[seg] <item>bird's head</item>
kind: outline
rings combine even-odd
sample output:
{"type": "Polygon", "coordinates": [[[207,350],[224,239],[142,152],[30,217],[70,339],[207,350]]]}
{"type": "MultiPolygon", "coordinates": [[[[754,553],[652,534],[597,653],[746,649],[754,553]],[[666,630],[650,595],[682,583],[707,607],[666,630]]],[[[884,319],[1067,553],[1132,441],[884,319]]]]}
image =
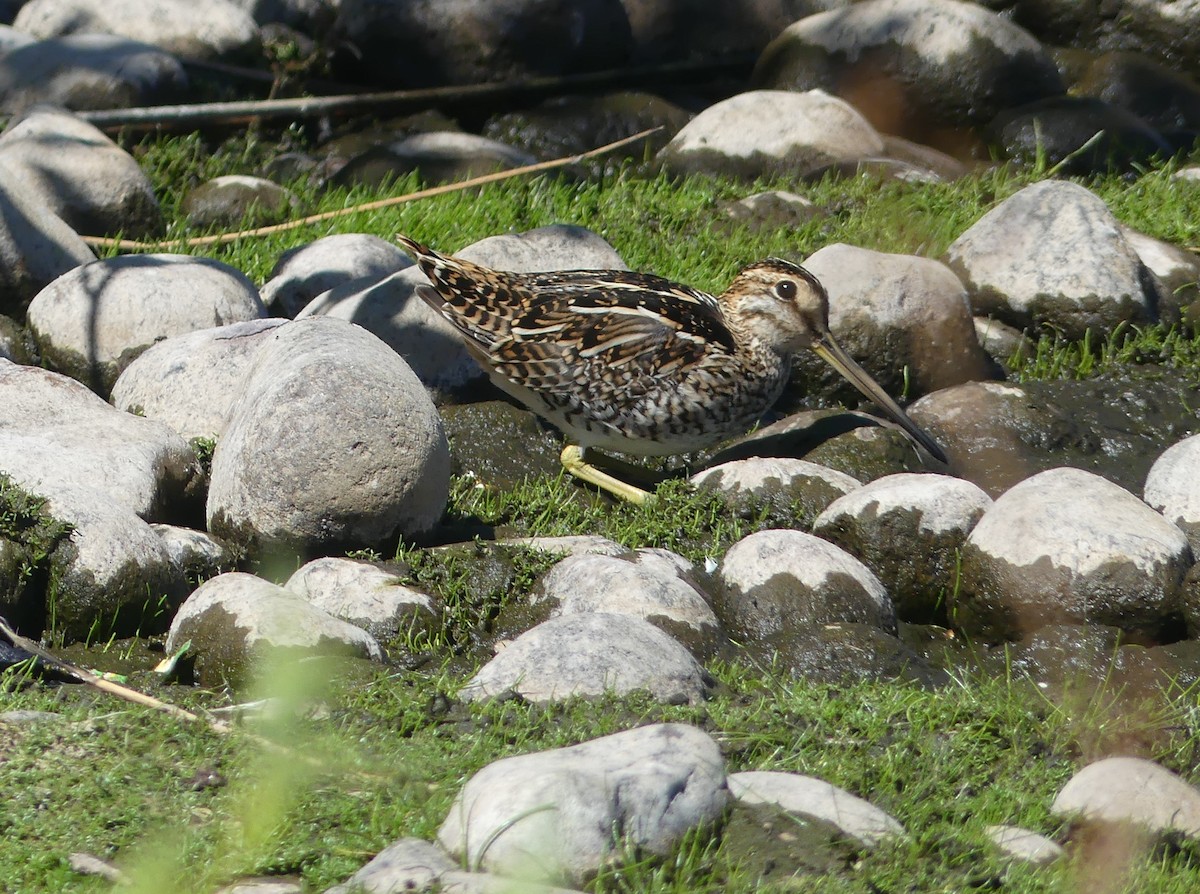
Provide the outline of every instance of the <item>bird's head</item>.
{"type": "Polygon", "coordinates": [[[827,292],[818,280],[804,268],[786,261],[771,258],[751,265],[742,270],[719,299],[732,329],[738,337],[751,336],[781,355],[788,356],[802,349],[810,349],[854,385],[861,393],[879,406],[918,443],[940,462],[946,463],[947,459],[940,447],[920,429],[883,389],[839,344],[830,331],[828,321],[829,312],[827,292]]]}
{"type": "Polygon", "coordinates": [[[736,335],[751,337],[780,355],[788,356],[828,337],[828,298],[825,289],[813,275],[800,266],[784,260],[770,258],[751,265],[742,270],[718,300],[736,335]]]}

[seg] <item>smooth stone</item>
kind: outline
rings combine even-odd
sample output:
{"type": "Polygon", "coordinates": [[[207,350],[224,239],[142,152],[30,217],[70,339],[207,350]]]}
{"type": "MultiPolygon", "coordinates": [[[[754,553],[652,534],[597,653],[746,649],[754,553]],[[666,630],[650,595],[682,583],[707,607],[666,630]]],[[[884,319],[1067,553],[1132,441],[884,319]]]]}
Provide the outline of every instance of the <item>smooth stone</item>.
{"type": "Polygon", "coordinates": [[[424,183],[447,183],[532,164],[537,160],[532,155],[500,142],[477,135],[453,131],[416,134],[394,143],[374,147],[351,159],[330,180],[337,186],[379,186],[416,172],[424,183]]]}
{"type": "Polygon", "coordinates": [[[748,804],[775,804],[790,812],[806,814],[832,824],[867,848],[873,848],[883,840],[905,835],[905,830],[898,821],[869,802],[820,779],[793,773],[766,771],[748,771],[728,775],[728,786],[733,797],[748,804]]]}
{"type": "Polygon", "coordinates": [[[172,562],[187,580],[205,580],[234,565],[233,558],[226,547],[206,532],[173,525],[157,523],[149,526],[161,539],[172,562]]]}
{"type": "Polygon", "coordinates": [[[512,538],[500,542],[506,544],[511,544],[561,556],[590,555],[620,556],[629,553],[628,548],[608,538],[598,535],[567,535],[565,536],[539,536],[512,538]]]}
{"type": "Polygon", "coordinates": [[[730,634],[756,640],[783,632],[802,632],[815,626],[844,622],[869,624],[894,634],[897,625],[891,599],[880,581],[864,564],[845,551],[811,534],[793,530],[766,530],[749,535],[729,548],[719,567],[720,592],[716,601],[717,614],[730,634]]]}
{"type": "Polygon", "coordinates": [[[429,595],[402,585],[399,576],[375,565],[346,558],[327,557],[310,561],[294,573],[283,586],[328,614],[362,628],[378,638],[387,638],[433,628],[440,618],[429,595]]]}
{"type": "Polygon", "coordinates": [[[147,254],[118,256],[77,267],[43,288],[28,306],[28,322],[46,365],[90,385],[98,392],[107,396],[121,372],[141,353],[161,339],[212,327],[258,319],[266,315],[256,287],[239,270],[214,260],[181,255],[147,254]]]}
{"type": "Polygon", "coordinates": [[[17,113],[43,103],[78,111],[157,105],[179,102],[186,98],[188,79],[183,65],[171,54],[151,45],[108,34],[82,33],[59,38],[39,40],[6,52],[0,59],[0,108],[9,113],[17,113]]]}
{"type": "Polygon", "coordinates": [[[693,475],[690,480],[696,488],[716,490],[736,507],[758,502],[769,502],[784,505],[799,504],[807,518],[813,518],[836,499],[862,486],[858,480],[842,472],[805,460],[783,457],[753,457],[718,464],[693,475]]]}
{"type": "Polygon", "coordinates": [[[750,81],[756,87],[793,90],[834,89],[881,131],[921,142],[935,141],[948,126],[961,131],[964,125],[986,123],[1000,110],[1065,91],[1052,56],[1031,33],[979,4],[951,0],[867,0],[802,17],[783,31],[763,50],[750,81]]]}
{"type": "Polygon", "coordinates": [[[986,834],[996,847],[1010,857],[1041,866],[1048,865],[1066,857],[1066,851],[1054,841],[1040,834],[1018,827],[1006,825],[992,825],[987,827],[986,834]]]}
{"type": "Polygon", "coordinates": [[[99,129],[62,109],[44,105],[30,109],[18,120],[11,122],[0,136],[0,162],[16,174],[56,214],[79,233],[98,235],[120,232],[128,238],[139,238],[160,232],[164,219],[150,180],[134,158],[99,129]]]}
{"type": "Polygon", "coordinates": [[[1119,222],[1101,198],[1082,186],[1068,181],[1046,180],[1026,187],[996,206],[953,242],[945,253],[945,261],[965,284],[974,312],[995,317],[1020,329],[1032,326],[1051,327],[1068,340],[1078,340],[1090,329],[1093,337],[1103,338],[1121,324],[1153,321],[1160,287],[1124,236],[1119,222]]]}
{"type": "Polygon", "coordinates": [[[818,89],[800,93],[777,90],[758,90],[742,93],[709,106],[684,126],[656,157],[664,168],[675,175],[702,173],[751,179],[784,173],[794,176],[836,162],[878,155],[884,150],[881,137],[859,112],[849,104],[818,89]]]}
{"type": "Polygon", "coordinates": [[[122,507],[147,519],[161,517],[179,500],[193,473],[194,454],[186,442],[165,424],[118,411],[77,382],[54,372],[0,360],[0,468],[24,489],[52,498],[93,491],[98,502],[122,507]]]}
{"type": "Polygon", "coordinates": [[[174,616],[164,649],[169,655],[190,639],[194,651],[202,658],[201,678],[206,686],[224,682],[237,686],[250,681],[259,663],[285,656],[292,659],[315,655],[345,655],[381,661],[384,653],[376,640],[362,629],[330,616],[291,591],[245,572],[227,572],[207,581],[189,595],[174,616]]]}
{"type": "Polygon", "coordinates": [[[210,59],[245,55],[255,51],[259,43],[258,28],[249,14],[227,0],[188,0],[187,4],[166,0],[29,0],[22,7],[13,24],[17,28],[39,38],[55,38],[84,33],[108,33],[155,46],[183,58],[210,59]]]}
{"type": "Polygon", "coordinates": [[[983,316],[974,316],[973,320],[977,339],[982,347],[997,363],[1006,368],[1014,356],[1023,359],[1033,356],[1036,346],[1031,338],[1015,328],[992,318],[983,316]]]}
{"type": "Polygon", "coordinates": [[[1143,493],[1145,502],[1186,533],[1195,555],[1200,556],[1200,475],[1196,474],[1200,466],[1200,435],[1192,435],[1167,448],[1152,465],[1146,479],[1143,493]]]}
{"type": "Polygon", "coordinates": [[[618,733],[574,746],[502,759],[477,772],[460,792],[438,832],[438,842],[472,869],[480,868],[510,877],[579,883],[614,858],[614,831],[624,845],[653,854],[667,856],[687,832],[715,823],[723,813],[729,797],[721,752],[716,742],[700,729],[680,724],[656,724],[618,733]]]}
{"type": "Polygon", "coordinates": [[[236,403],[260,351],[270,338],[270,333],[287,321],[280,319],[257,319],[180,334],[158,341],[130,363],[114,383],[110,399],[115,407],[130,413],[164,422],[186,439],[207,438],[219,440],[224,434],[236,403]]]}
{"type": "Polygon", "coordinates": [[[742,199],[722,205],[721,210],[725,217],[733,223],[744,226],[754,232],[772,232],[782,228],[799,226],[811,220],[824,216],[825,212],[813,202],[805,197],[783,190],[773,190],[753,194],[742,199]]]}
{"type": "Polygon", "coordinates": [[[552,617],[591,612],[625,614],[646,620],[680,640],[696,654],[709,654],[720,639],[720,628],[707,596],[689,577],[690,566],[680,556],[666,557],[649,550],[638,550],[630,556],[577,555],[564,558],[544,575],[531,595],[531,604],[549,603],[553,605],[552,617]]]}
{"type": "Polygon", "coordinates": [[[1133,757],[1110,757],[1092,763],[1079,770],[1062,788],[1050,807],[1055,816],[1088,822],[1131,823],[1158,833],[1177,832],[1194,839],[1200,838],[1200,792],[1181,777],[1152,761],[1133,757]]]}
{"type": "Polygon", "coordinates": [[[251,226],[277,222],[283,219],[298,200],[291,191],[266,178],[246,175],[224,175],[201,184],[189,191],[181,204],[181,211],[185,214],[188,225],[195,228],[238,226],[249,220],[251,226]]]}
{"type": "Polygon", "coordinates": [[[462,689],[459,696],[470,703],[514,691],[532,703],[549,703],[577,696],[596,696],[642,690],[669,704],[698,704],[704,700],[709,685],[706,673],[682,644],[647,621],[631,615],[590,612],[555,617],[535,626],[507,644],[462,689]]]}
{"type": "Polygon", "coordinates": [[[294,317],[317,296],[350,282],[357,282],[363,285],[379,281],[415,263],[394,243],[372,235],[357,233],[346,233],[327,236],[285,252],[276,263],[261,291],[262,301],[274,312],[290,318],[294,317]]]}
{"type": "Polygon", "coordinates": [[[326,889],[325,894],[396,894],[400,892],[426,892],[445,889],[440,885],[445,874],[459,869],[460,865],[435,844],[417,838],[401,838],[387,846],[343,883],[326,889]]]}
{"type": "Polygon", "coordinates": [[[0,164],[0,311],[17,319],[24,319],[29,305],[34,296],[58,278],[80,266],[97,260],[91,249],[70,226],[47,207],[44,199],[26,185],[20,171],[0,164]]]}
{"type": "Polygon", "coordinates": [[[993,500],[973,483],[945,475],[901,473],[877,479],[832,502],[813,524],[813,533],[834,543],[860,559],[887,586],[900,620],[912,623],[946,623],[946,602],[957,581],[959,553],[967,537],[993,500]]]}
{"type": "Polygon", "coordinates": [[[1033,476],[1002,494],[984,514],[962,547],[961,584],[950,603],[958,626],[968,634],[990,639],[1012,639],[1051,623],[1106,623],[1153,639],[1175,611],[1185,574],[1194,559],[1185,534],[1128,491],[1094,474],[1074,468],[1056,468],[1033,476]]]}
{"type": "Polygon", "coordinates": [[[1200,295],[1200,259],[1193,253],[1173,244],[1156,239],[1125,226],[1122,231],[1127,242],[1144,264],[1157,278],[1162,287],[1159,291],[1157,309],[1160,321],[1165,324],[1179,323],[1189,305],[1195,304],[1200,295]]]}
{"type": "MultiPolygon", "coordinates": [[[[963,284],[946,266],[932,259],[871,251],[846,244],[827,245],[808,257],[803,265],[827,287],[830,305],[829,326],[844,348],[865,365],[884,390],[895,395],[905,390],[918,395],[972,381],[997,378],[997,370],[975,336],[972,313],[963,284]]],[[[826,387],[843,384],[839,375],[817,357],[804,354],[795,363],[810,380],[820,381],[826,387]]]]}
{"type": "Polygon", "coordinates": [[[279,547],[310,554],[339,549],[381,546],[399,535],[413,535],[428,530],[440,520],[448,498],[450,459],[442,424],[427,393],[405,362],[371,333],[343,321],[318,317],[289,323],[272,330],[233,410],[227,427],[214,452],[207,508],[209,531],[254,553],[279,547]]]}

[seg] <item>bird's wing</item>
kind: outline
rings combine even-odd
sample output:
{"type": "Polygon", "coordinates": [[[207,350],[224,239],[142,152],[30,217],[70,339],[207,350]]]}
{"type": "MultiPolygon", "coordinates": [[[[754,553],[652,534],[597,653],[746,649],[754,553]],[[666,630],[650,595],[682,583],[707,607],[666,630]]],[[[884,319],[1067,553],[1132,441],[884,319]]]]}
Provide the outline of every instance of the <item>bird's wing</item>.
{"type": "Polygon", "coordinates": [[[718,354],[732,354],[736,346],[713,297],[654,276],[614,271],[527,275],[523,283],[533,296],[521,315],[512,320],[507,337],[492,344],[491,358],[499,373],[531,389],[557,391],[579,387],[579,376],[592,376],[597,368],[610,370],[612,378],[634,387],[643,377],[662,378],[718,354]]]}

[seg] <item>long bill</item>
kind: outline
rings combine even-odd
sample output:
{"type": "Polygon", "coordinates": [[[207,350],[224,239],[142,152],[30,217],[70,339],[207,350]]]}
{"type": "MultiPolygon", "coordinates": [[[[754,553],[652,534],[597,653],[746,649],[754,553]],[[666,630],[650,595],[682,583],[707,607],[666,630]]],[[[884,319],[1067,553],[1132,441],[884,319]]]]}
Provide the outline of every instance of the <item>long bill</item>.
{"type": "Polygon", "coordinates": [[[811,350],[850,382],[864,395],[886,411],[889,416],[907,432],[909,436],[937,460],[945,465],[948,461],[942,449],[923,431],[918,427],[904,411],[883,389],[829,334],[822,339],[814,342],[811,350]]]}

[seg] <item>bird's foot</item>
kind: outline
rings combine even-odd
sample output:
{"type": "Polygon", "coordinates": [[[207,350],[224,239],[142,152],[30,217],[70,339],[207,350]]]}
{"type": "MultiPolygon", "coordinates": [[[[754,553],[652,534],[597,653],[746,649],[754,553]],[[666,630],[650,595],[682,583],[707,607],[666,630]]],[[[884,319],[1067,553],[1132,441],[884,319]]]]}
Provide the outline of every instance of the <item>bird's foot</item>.
{"type": "MultiPolygon", "coordinates": [[[[653,494],[621,480],[587,461],[585,450],[577,445],[568,445],[563,450],[560,457],[562,466],[570,474],[611,494],[616,497],[638,505],[644,505],[654,500],[653,494]]],[[[626,468],[634,468],[627,464],[621,463],[626,468]]]]}

